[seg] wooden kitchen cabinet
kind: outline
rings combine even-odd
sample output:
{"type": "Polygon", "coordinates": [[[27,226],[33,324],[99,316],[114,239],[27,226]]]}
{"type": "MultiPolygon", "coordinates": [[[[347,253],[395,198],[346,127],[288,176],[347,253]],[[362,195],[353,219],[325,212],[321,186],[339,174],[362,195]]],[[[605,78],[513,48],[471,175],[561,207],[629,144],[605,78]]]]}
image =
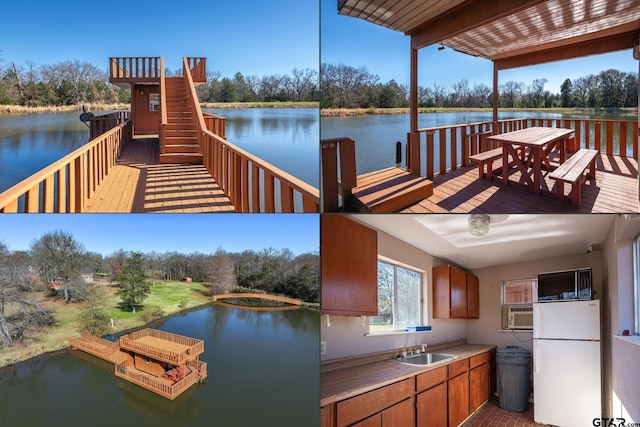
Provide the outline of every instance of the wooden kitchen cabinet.
{"type": "Polygon", "coordinates": [[[456,427],[470,415],[469,408],[469,377],[468,373],[469,365],[469,359],[464,359],[449,364],[449,379],[447,384],[448,388],[448,427],[456,427]]]}
{"type": "Polygon", "coordinates": [[[349,316],[377,316],[377,288],[377,232],[343,214],[322,214],[321,219],[321,308],[322,314],[333,314],[349,316]]]}
{"type": "Polygon", "coordinates": [[[477,409],[485,402],[489,399],[490,387],[490,353],[487,352],[470,358],[470,362],[469,381],[470,385],[469,394],[469,412],[472,413],[477,409]]]}
{"type": "Polygon", "coordinates": [[[326,406],[321,407],[320,416],[320,427],[333,427],[334,423],[335,404],[331,404],[326,406]]]}
{"type": "Polygon", "coordinates": [[[436,318],[466,319],[479,317],[479,283],[478,278],[455,266],[446,264],[441,266],[433,267],[433,317],[436,318]]]}
{"type": "Polygon", "coordinates": [[[415,376],[345,400],[337,403],[336,410],[337,427],[369,427],[373,426],[396,427],[415,426],[414,394],[415,376]]]}

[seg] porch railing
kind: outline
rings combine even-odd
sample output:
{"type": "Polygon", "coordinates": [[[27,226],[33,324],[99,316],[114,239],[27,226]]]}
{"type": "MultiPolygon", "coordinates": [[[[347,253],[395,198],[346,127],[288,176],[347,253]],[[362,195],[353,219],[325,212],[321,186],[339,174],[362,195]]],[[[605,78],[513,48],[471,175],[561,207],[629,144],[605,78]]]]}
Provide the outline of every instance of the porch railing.
{"type": "Polygon", "coordinates": [[[190,70],[190,74],[194,83],[202,83],[206,82],[206,58],[202,57],[187,57],[188,69],[190,70]]]}
{"type": "Polygon", "coordinates": [[[76,150],[0,194],[0,213],[15,212],[34,213],[71,212],[83,212],[87,202],[91,199],[102,182],[116,163],[117,159],[132,137],[132,122],[127,118],[125,122],[102,134],[76,150]]]}
{"type": "Polygon", "coordinates": [[[167,384],[161,380],[135,371],[131,361],[125,360],[115,365],[115,375],[161,395],[169,399],[173,399],[193,384],[199,381],[202,377],[198,368],[206,370],[206,364],[203,362],[204,368],[199,366],[194,368],[181,380],[171,385],[167,384]]]}
{"type": "Polygon", "coordinates": [[[130,119],[130,111],[117,111],[115,112],[92,117],[89,122],[90,136],[90,140],[94,139],[117,126],[124,124],[128,120],[130,119]]]}
{"type": "MultiPolygon", "coordinates": [[[[191,90],[189,92],[191,110],[196,117],[196,125],[200,149],[203,156],[203,162],[207,170],[216,180],[224,193],[231,201],[238,212],[266,213],[281,212],[285,213],[298,211],[309,212],[319,212],[319,190],[269,163],[232,144],[223,136],[213,133],[209,128],[201,111],[190,70],[189,58],[183,58],[183,73],[191,90]]],[[[207,119],[214,121],[209,123],[216,124],[215,119],[207,119]]]]}
{"type": "Polygon", "coordinates": [[[110,60],[110,81],[131,81],[135,80],[144,81],[158,81],[164,68],[162,62],[161,57],[112,57],[110,60]]]}
{"type": "Polygon", "coordinates": [[[486,141],[486,134],[499,134],[535,126],[559,127],[573,129],[575,133],[575,139],[578,143],[578,148],[591,148],[608,155],[616,155],[621,157],[638,156],[638,146],[637,121],[625,120],[574,119],[521,118],[502,120],[498,121],[495,126],[490,122],[483,122],[418,129],[421,143],[421,174],[431,179],[437,173],[442,174],[459,167],[469,165],[468,160],[469,155],[492,148],[486,141]]]}

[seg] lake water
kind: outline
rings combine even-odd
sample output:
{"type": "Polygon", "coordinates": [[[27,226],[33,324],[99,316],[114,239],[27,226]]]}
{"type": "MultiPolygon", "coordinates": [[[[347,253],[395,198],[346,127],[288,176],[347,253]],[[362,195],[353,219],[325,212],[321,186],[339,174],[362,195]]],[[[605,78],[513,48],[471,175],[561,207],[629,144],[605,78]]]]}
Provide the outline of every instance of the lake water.
{"type": "MultiPolygon", "coordinates": [[[[318,143],[319,127],[319,116],[318,109],[270,109],[245,109],[203,110],[227,118],[227,139],[233,143],[317,188],[319,181],[318,143]]],[[[88,127],[80,121],[78,111],[68,113],[47,113],[20,115],[0,115],[0,193],[66,155],[86,143],[89,137],[88,127]]]]}
{"type": "Polygon", "coordinates": [[[199,358],[206,362],[208,376],[204,383],[195,385],[171,402],[147,390],[115,377],[113,364],[74,349],[38,358],[0,370],[0,425],[5,426],[38,427],[43,425],[90,426],[136,426],[172,427],[179,426],[273,426],[319,426],[319,314],[305,308],[287,311],[256,311],[213,305],[175,315],[156,327],[162,330],[205,340],[205,351],[199,358]]]}
{"type": "MultiPolygon", "coordinates": [[[[400,141],[403,147],[402,158],[404,164],[405,148],[409,126],[409,115],[373,115],[349,117],[321,117],[321,138],[349,137],[355,141],[356,151],[356,169],[358,174],[374,171],[395,165],[395,149],[396,141],[400,141]]],[[[492,121],[492,112],[461,112],[459,113],[440,113],[420,114],[418,127],[423,128],[454,125],[459,124],[492,121]]],[[[554,113],[528,112],[504,112],[498,114],[499,120],[515,118],[548,118],[603,119],[636,120],[636,116],[624,116],[608,114],[587,115],[583,114],[566,115],[554,113]]],[[[438,144],[435,144],[435,166],[438,170],[438,144]]],[[[424,166],[424,136],[422,136],[422,163],[424,166]]],[[[629,150],[632,145],[628,144],[629,150]]]]}

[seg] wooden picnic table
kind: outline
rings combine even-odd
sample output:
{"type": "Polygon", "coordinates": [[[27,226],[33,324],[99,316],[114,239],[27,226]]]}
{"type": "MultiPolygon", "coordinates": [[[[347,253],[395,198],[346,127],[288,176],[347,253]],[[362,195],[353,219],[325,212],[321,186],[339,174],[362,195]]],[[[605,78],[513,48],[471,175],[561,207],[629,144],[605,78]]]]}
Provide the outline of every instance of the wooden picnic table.
{"type": "Polygon", "coordinates": [[[548,171],[552,169],[549,159],[550,152],[557,148],[559,152],[559,161],[561,165],[565,160],[565,141],[574,130],[562,128],[542,127],[531,127],[526,129],[485,137],[489,140],[502,144],[502,156],[503,162],[501,179],[504,185],[509,185],[509,168],[514,167],[519,170],[527,188],[537,195],[541,195],[543,178],[542,169],[543,162],[548,171]]]}

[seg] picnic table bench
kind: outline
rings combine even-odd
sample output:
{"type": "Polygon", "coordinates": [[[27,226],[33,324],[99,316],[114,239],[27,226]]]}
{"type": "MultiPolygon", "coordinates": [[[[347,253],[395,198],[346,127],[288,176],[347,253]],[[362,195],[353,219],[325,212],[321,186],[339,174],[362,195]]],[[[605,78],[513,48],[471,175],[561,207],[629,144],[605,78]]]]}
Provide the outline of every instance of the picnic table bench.
{"type": "Polygon", "coordinates": [[[566,161],[551,173],[549,177],[557,181],[556,186],[556,199],[559,201],[564,201],[564,183],[571,183],[572,187],[570,195],[572,205],[579,208],[581,204],[581,189],[582,183],[589,179],[595,180],[596,176],[595,160],[599,152],[595,150],[587,149],[580,149],[566,161]]]}

